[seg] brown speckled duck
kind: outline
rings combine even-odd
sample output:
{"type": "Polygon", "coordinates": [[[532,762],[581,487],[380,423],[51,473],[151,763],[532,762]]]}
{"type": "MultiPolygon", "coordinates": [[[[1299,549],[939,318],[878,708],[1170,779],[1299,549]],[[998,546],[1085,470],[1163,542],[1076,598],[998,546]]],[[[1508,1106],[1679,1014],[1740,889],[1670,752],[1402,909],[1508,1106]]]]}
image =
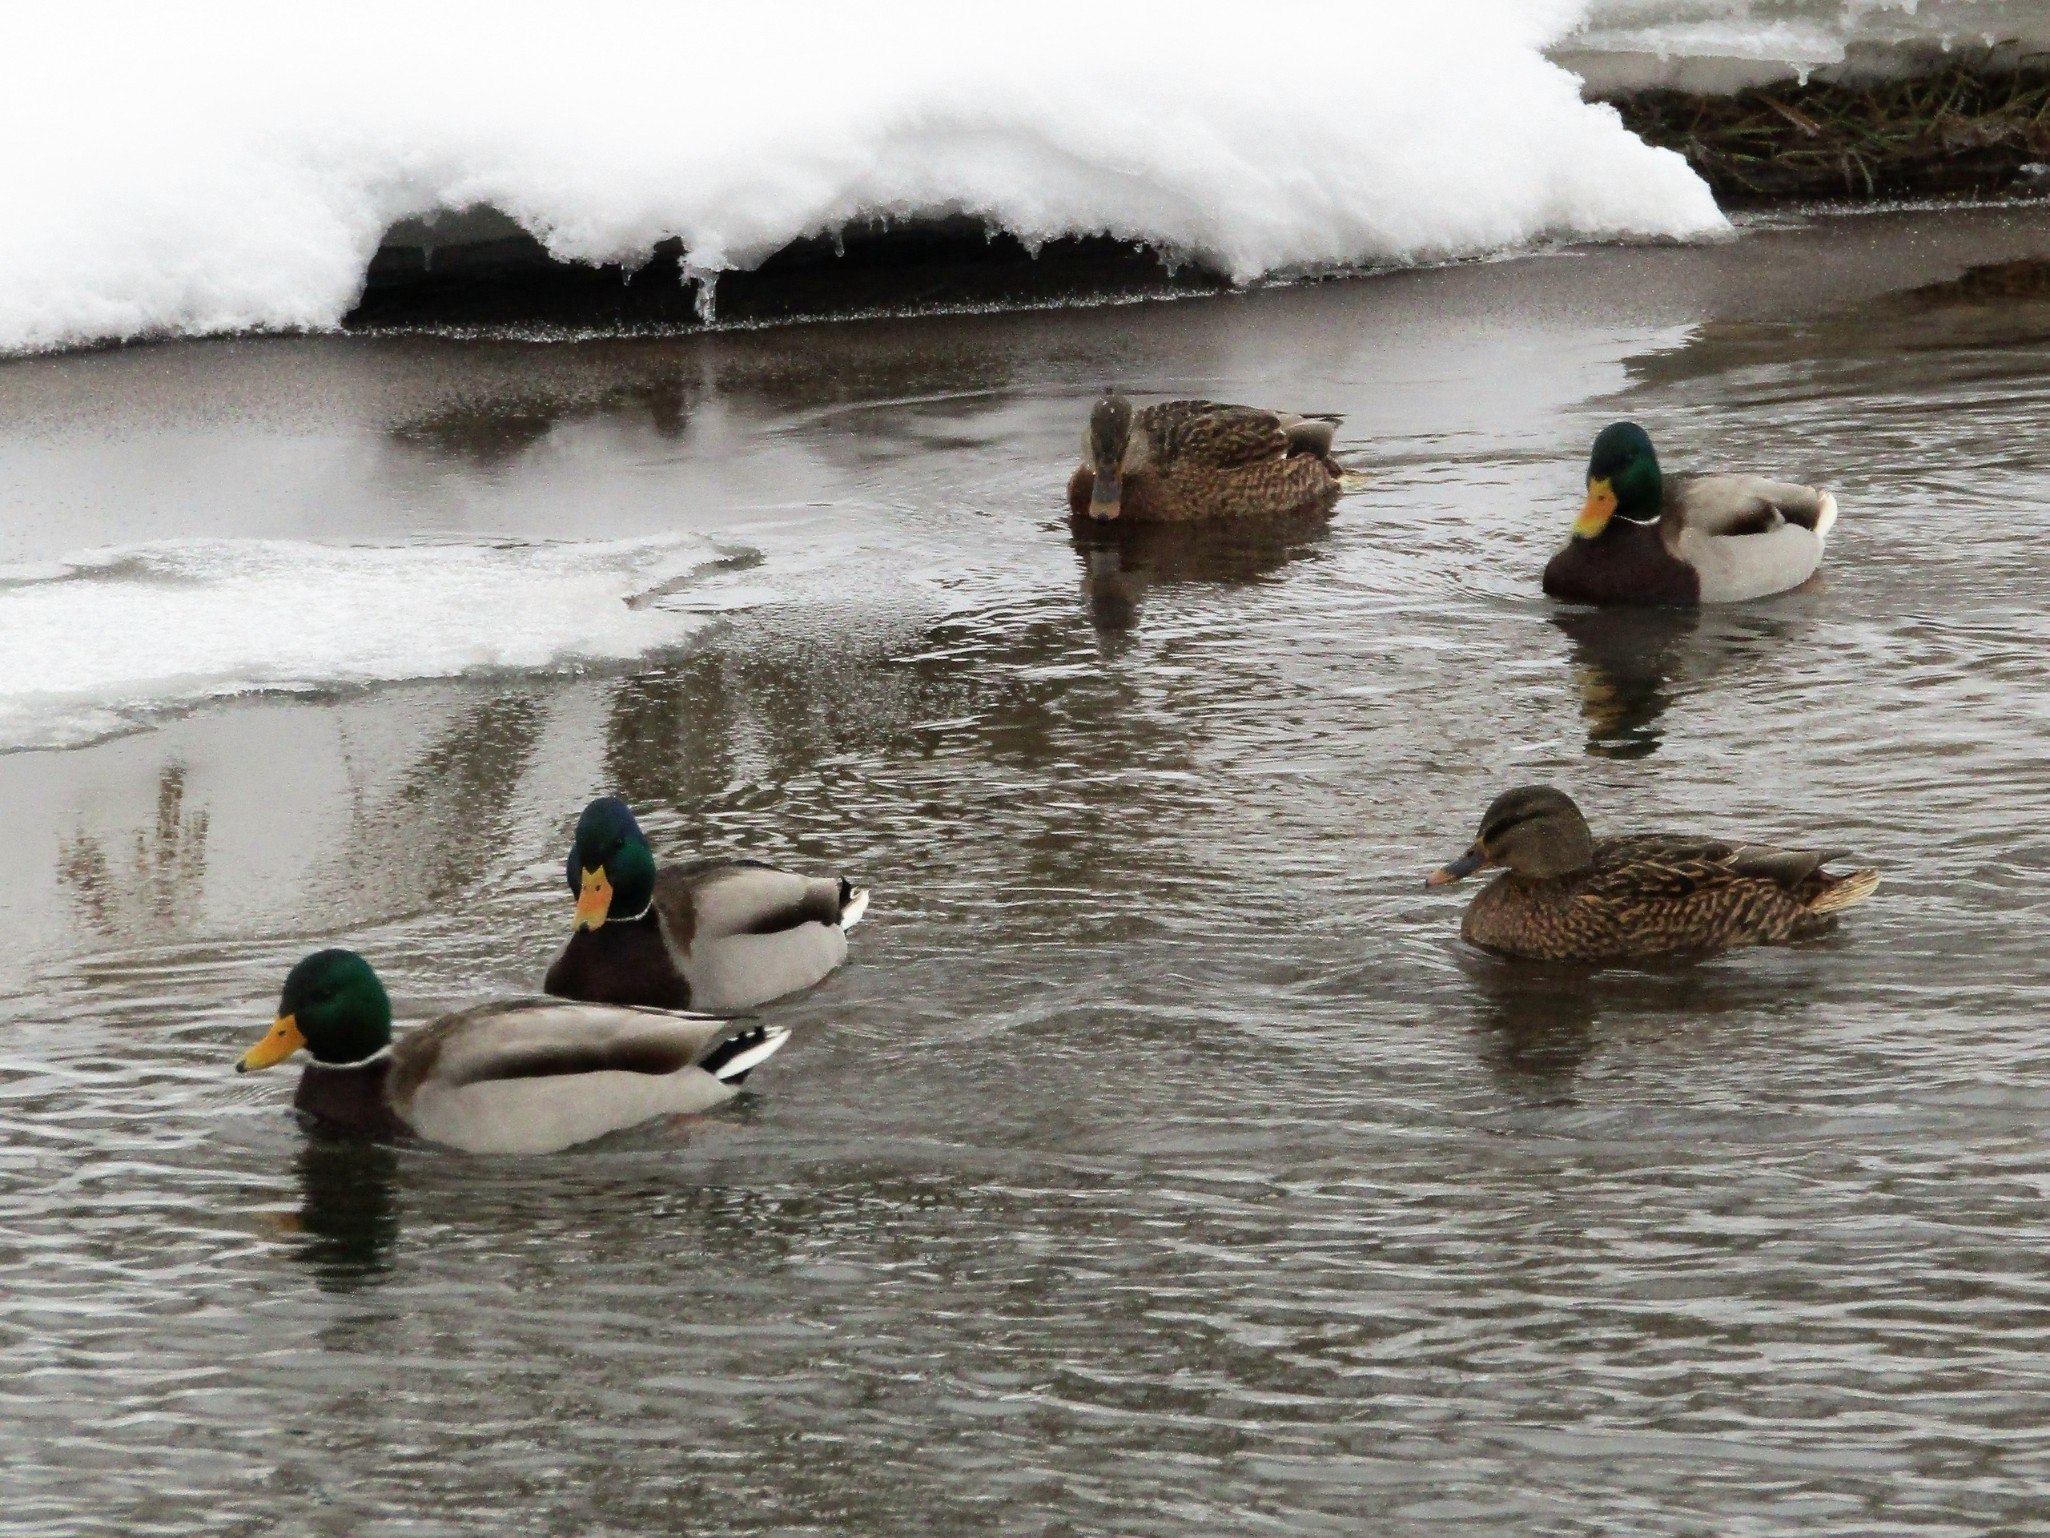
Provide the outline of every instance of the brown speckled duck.
{"type": "Polygon", "coordinates": [[[1676,955],[1704,955],[1751,944],[1782,944],[1816,937],[1834,928],[1837,913],[1867,897],[1879,883],[1879,873],[1868,868],[1837,877],[1821,869],[1844,851],[1796,850],[1670,835],[1634,835],[1595,840],[1572,798],[1549,786],[1527,786],[1505,792],[1488,807],[1470,851],[1427,878],[1431,887],[1455,882],[1485,867],[1506,867],[1505,873],[1476,895],[1463,920],[1462,937],[1488,949],[1535,960],[1608,962],[1676,955]]]}
{"type": "Polygon", "coordinates": [[[817,984],[845,960],[848,932],[865,914],[869,893],[838,877],[805,876],[749,860],[711,859],[658,869],[652,852],[629,807],[616,797],[602,797],[589,804],[578,822],[566,870],[577,904],[573,937],[545,976],[544,989],[550,995],[589,1002],[727,1013],[741,1011],[817,984]]]}
{"type": "Polygon", "coordinates": [[[1123,396],[1107,389],[1092,411],[1084,441],[1083,460],[1069,480],[1070,512],[1077,520],[1160,522],[1295,518],[1329,511],[1340,495],[1342,470],[1331,457],[1335,420],[1199,400],[1168,401],[1137,409],[1123,396]]]}
{"type": "Polygon", "coordinates": [[[1685,605],[1742,602],[1789,590],[1807,581],[1820,565],[1838,506],[1829,491],[1752,474],[1727,473],[1663,476],[1649,436],[1637,423],[1619,422],[1604,429],[1595,440],[1588,467],[1586,502],[1566,544],[1546,566],[1541,583],[1546,594],[1564,601],[1603,605],[1685,605]]]}

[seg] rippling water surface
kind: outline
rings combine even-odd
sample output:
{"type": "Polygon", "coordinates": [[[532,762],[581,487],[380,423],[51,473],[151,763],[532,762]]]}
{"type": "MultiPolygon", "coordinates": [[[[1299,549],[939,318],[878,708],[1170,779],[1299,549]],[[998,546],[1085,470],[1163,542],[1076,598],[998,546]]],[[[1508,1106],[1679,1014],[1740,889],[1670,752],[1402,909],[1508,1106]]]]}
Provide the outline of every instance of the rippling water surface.
{"type": "Polygon", "coordinates": [[[10,1532],[714,1532],[1977,1532],[2050,1520],[2050,1176],[2043,931],[2050,294],[2021,266],[1955,283],[1965,269],[2050,253],[2050,216],[1998,211],[1759,228],[1719,249],[1597,252],[1184,304],[557,347],[415,339],[186,345],[0,368],[0,560],[153,539],[629,538],[685,530],[724,553],[683,592],[705,623],[639,662],[222,702],[86,748],[0,756],[0,1482],[10,1532]],[[798,1038],[732,1110],[540,1160],[309,1139],[286,1112],[291,1076],[229,1073],[305,949],[343,941],[375,958],[406,1017],[534,983],[568,926],[560,851],[582,800],[603,788],[632,798],[664,853],[722,849],[849,871],[877,893],[845,971],[773,1012],[798,1038]],[[1569,787],[1599,823],[1841,843],[1886,870],[1887,884],[1826,943],[1678,967],[1585,974],[1500,963],[1457,942],[1459,898],[1422,890],[1499,788],[1538,779],[1569,787]],[[1669,467],[1737,464],[1828,480],[1846,509],[1820,583],[1736,613],[1654,617],[1561,612],[1535,595],[1536,573],[1573,514],[1587,441],[1623,414],[1651,426],[1669,467]],[[1075,546],[1059,504],[1088,397],[1104,382],[1347,413],[1340,446],[1367,478],[1329,527],[1262,541],[1075,546]]]}

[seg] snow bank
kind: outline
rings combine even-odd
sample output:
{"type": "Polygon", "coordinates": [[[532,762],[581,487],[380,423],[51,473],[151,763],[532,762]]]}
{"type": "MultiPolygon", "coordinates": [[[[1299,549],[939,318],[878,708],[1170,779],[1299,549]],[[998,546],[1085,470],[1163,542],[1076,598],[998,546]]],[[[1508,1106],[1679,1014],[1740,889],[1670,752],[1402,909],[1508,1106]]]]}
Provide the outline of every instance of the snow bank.
{"type": "Polygon", "coordinates": [[[1708,191],[1676,155],[1646,147],[1543,54],[1581,19],[1570,0],[1409,0],[1267,13],[1235,3],[1079,4],[1050,0],[1012,7],[864,0],[864,4],[683,7],[649,4],[116,6],[53,2],[10,9],[0,47],[0,352],[147,335],[335,325],[353,304],[381,235],[396,220],[485,204],[505,211],[563,259],[636,262],[664,237],[681,237],[688,267],[712,273],[755,264],[791,240],[864,218],[964,212],[1033,241],[1105,232],[1199,259],[1243,282],[1278,273],[1459,256],[1555,238],[1703,237],[1725,227],[1708,191]]]}

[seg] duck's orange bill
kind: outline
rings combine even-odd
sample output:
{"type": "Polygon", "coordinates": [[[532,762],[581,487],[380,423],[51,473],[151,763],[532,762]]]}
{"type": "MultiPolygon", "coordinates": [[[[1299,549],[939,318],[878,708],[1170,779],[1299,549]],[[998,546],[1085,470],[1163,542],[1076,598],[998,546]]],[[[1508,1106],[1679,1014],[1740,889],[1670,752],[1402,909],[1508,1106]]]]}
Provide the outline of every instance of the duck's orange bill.
{"type": "Polygon", "coordinates": [[[575,909],[575,931],[600,928],[607,920],[614,892],[602,868],[582,871],[581,886],[575,909]]]}
{"type": "Polygon", "coordinates": [[[1616,510],[1617,499],[1610,481],[1604,478],[1589,479],[1585,504],[1572,529],[1573,534],[1581,538],[1592,539],[1601,533],[1616,510]]]}
{"type": "Polygon", "coordinates": [[[245,1053],[236,1066],[237,1073],[267,1068],[284,1060],[306,1045],[294,1015],[288,1014],[277,1018],[268,1033],[245,1053]]]}
{"type": "Polygon", "coordinates": [[[1427,886],[1437,886],[1454,883],[1482,868],[1488,862],[1485,853],[1477,847],[1427,877],[1427,886]]]}

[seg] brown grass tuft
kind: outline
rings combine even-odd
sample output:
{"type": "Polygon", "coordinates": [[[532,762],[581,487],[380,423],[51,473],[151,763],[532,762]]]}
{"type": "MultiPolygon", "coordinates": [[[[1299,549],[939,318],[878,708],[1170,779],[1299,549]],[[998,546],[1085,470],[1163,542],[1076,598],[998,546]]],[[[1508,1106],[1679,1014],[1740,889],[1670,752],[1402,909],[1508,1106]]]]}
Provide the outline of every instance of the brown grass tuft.
{"type": "Polygon", "coordinates": [[[1992,68],[1990,56],[1957,61],[1935,74],[1858,86],[1819,81],[1759,87],[1721,98],[1656,89],[1613,99],[1626,124],[1649,143],[1681,152],[1725,204],[1740,206],[1793,201],[1979,195],[2050,189],[2050,170],[2031,177],[2023,167],[2050,162],[2050,57],[2028,56],[2017,67],[1992,68]]]}

